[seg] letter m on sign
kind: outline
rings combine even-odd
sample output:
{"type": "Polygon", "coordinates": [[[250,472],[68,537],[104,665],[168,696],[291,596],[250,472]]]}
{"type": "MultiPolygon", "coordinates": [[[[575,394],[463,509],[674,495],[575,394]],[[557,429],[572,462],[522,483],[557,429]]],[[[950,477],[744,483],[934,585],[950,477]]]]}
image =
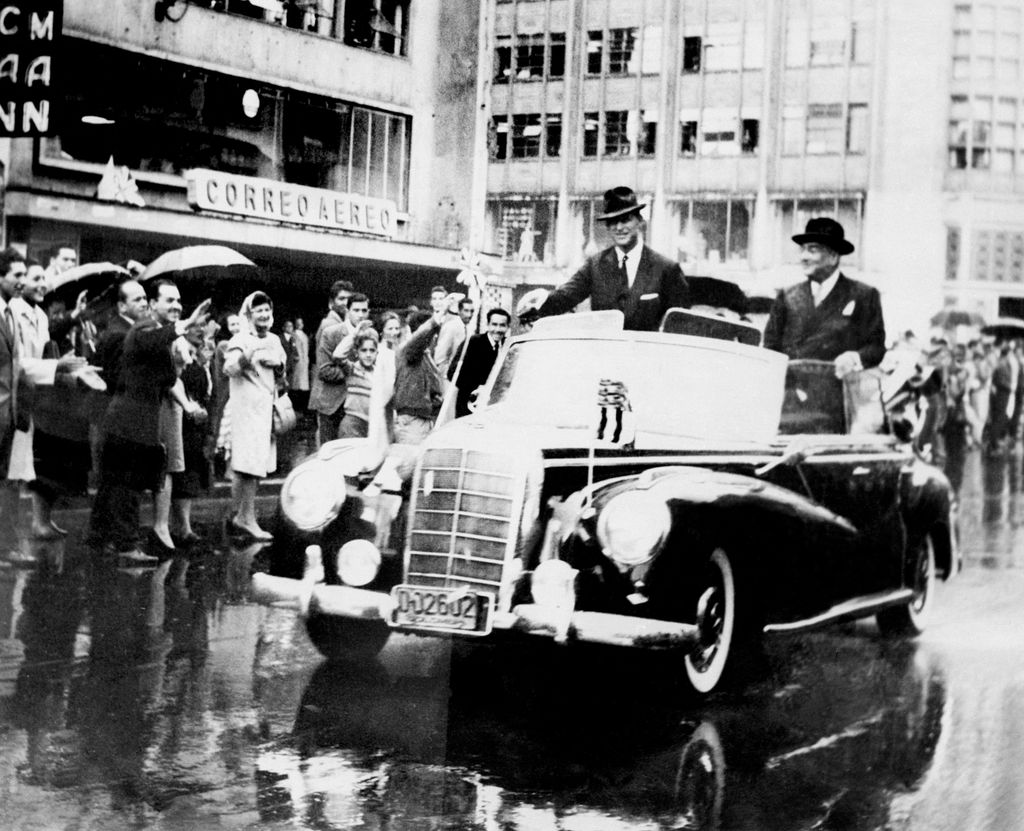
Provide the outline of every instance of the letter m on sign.
{"type": "Polygon", "coordinates": [[[62,66],[62,34],[63,0],[15,0],[0,3],[0,137],[32,137],[48,135],[54,132],[63,98],[57,87],[60,81],[59,70],[62,66]]]}

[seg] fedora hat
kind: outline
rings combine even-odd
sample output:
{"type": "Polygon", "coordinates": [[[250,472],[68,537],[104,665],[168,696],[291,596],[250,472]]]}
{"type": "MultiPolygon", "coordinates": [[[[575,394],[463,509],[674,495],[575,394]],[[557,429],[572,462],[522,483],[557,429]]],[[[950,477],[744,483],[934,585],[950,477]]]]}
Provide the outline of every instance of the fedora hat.
{"type": "Polygon", "coordinates": [[[604,208],[602,213],[594,218],[598,221],[606,221],[640,211],[647,203],[639,203],[633,190],[624,186],[619,186],[606,191],[604,195],[604,208]]]}
{"type": "Polygon", "coordinates": [[[801,245],[814,242],[827,246],[840,255],[845,255],[854,251],[854,246],[845,237],[844,230],[841,224],[835,220],[828,217],[817,217],[811,219],[807,222],[805,232],[792,237],[793,241],[801,245]]]}

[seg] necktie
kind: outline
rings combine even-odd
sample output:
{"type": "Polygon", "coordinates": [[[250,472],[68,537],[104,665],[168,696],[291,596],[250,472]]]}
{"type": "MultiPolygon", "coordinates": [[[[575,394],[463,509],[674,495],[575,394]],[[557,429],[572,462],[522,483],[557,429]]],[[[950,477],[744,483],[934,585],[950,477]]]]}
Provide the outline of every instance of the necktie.
{"type": "Polygon", "coordinates": [[[821,284],[812,280],[810,284],[813,304],[816,308],[820,302],[821,284]]]}
{"type": "Polygon", "coordinates": [[[4,309],[4,323],[6,330],[6,335],[11,345],[11,355],[16,356],[18,352],[18,341],[13,314],[8,304],[4,309]]]}
{"type": "Polygon", "coordinates": [[[627,265],[628,254],[623,254],[620,265],[620,271],[623,278],[629,287],[629,278],[628,274],[627,265]]]}

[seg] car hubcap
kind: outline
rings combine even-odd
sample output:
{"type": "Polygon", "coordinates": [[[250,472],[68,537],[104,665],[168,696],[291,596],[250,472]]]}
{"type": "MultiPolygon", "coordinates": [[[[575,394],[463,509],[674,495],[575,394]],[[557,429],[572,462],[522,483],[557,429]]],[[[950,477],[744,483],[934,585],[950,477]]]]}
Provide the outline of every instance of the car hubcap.
{"type": "Polygon", "coordinates": [[[698,650],[694,657],[694,663],[703,668],[713,660],[721,635],[724,623],[724,610],[722,605],[720,593],[716,587],[708,587],[698,600],[696,618],[699,639],[698,644],[698,650]]]}

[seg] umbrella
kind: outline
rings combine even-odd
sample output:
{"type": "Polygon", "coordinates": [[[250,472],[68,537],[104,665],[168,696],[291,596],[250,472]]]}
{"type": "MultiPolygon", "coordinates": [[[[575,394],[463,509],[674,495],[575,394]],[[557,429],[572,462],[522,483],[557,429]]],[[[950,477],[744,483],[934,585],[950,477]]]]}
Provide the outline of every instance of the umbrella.
{"type": "Polygon", "coordinates": [[[945,329],[954,329],[959,326],[980,327],[985,326],[985,321],[981,314],[952,308],[946,308],[934,315],[930,320],[930,326],[945,329]]]}
{"type": "Polygon", "coordinates": [[[225,270],[229,273],[233,269],[237,268],[249,270],[256,267],[252,261],[233,249],[219,245],[198,245],[184,247],[166,252],[150,263],[139,279],[144,281],[160,276],[173,276],[180,277],[189,275],[215,277],[224,276],[225,270]]]}
{"type": "Polygon", "coordinates": [[[84,289],[95,295],[112,286],[120,280],[131,276],[127,268],[108,262],[85,263],[66,270],[54,278],[49,286],[48,294],[52,297],[57,297],[70,304],[84,289]]]}
{"type": "Polygon", "coordinates": [[[981,327],[982,334],[992,335],[998,339],[1024,338],[1024,320],[1016,318],[1005,317],[1001,317],[992,322],[981,327]]]}

